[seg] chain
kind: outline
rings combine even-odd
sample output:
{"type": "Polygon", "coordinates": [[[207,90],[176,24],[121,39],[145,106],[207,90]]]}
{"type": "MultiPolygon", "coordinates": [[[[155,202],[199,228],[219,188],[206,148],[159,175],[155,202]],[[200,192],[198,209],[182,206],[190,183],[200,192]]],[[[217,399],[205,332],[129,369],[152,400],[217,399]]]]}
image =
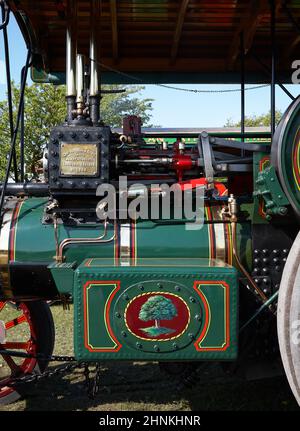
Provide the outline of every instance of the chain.
{"type": "Polygon", "coordinates": [[[100,388],[101,367],[100,363],[96,363],[95,368],[95,374],[93,378],[90,378],[90,372],[89,365],[85,363],[84,370],[85,382],[87,390],[88,397],[93,400],[99,392],[100,388]]]}
{"type": "MultiPolygon", "coordinates": [[[[76,369],[83,369],[83,373],[85,380],[85,385],[88,397],[91,399],[95,399],[100,390],[101,368],[101,364],[98,362],[77,362],[74,356],[62,356],[54,355],[47,357],[39,355],[36,356],[28,355],[28,358],[34,358],[49,362],[67,362],[65,365],[57,367],[51,370],[47,370],[40,374],[36,373],[26,374],[22,376],[12,378],[9,383],[5,383],[5,386],[13,387],[33,383],[37,383],[41,380],[73,372],[76,369]],[[90,367],[94,367],[94,371],[91,371],[90,367]],[[91,378],[91,372],[95,373],[91,378]]],[[[187,387],[190,387],[196,384],[199,376],[199,368],[191,370],[183,374],[181,382],[179,385],[171,379],[168,382],[167,387],[175,385],[177,390],[181,390],[187,387]]],[[[0,383],[0,389],[1,387],[1,381],[0,383]]],[[[9,356],[14,356],[13,354],[9,356]]]]}
{"type": "Polygon", "coordinates": [[[68,373],[73,371],[77,368],[81,368],[83,366],[82,363],[77,363],[77,362],[74,364],[68,363],[64,366],[60,366],[52,370],[47,370],[43,373],[39,374],[35,373],[30,374],[26,374],[22,376],[14,378],[8,383],[5,384],[5,386],[13,386],[11,387],[32,383],[36,383],[40,381],[41,380],[68,373]]]}
{"type": "Polygon", "coordinates": [[[91,390],[88,394],[88,396],[92,399],[94,399],[99,392],[100,388],[100,384],[101,370],[100,363],[96,363],[96,368],[95,377],[94,377],[92,386],[91,390]]]}
{"type": "MultiPolygon", "coordinates": [[[[236,89],[209,90],[204,90],[185,88],[175,86],[171,85],[152,82],[148,82],[136,76],[118,70],[102,63],[91,58],[89,60],[94,62],[103,68],[124,77],[133,80],[142,84],[151,85],[173,90],[186,92],[191,93],[206,93],[210,94],[217,93],[233,93],[242,91],[240,88],[236,89]]],[[[269,86],[271,84],[261,84],[263,85],[258,85],[245,88],[245,91],[254,90],[264,88],[269,86]]]]}
{"type": "MultiPolygon", "coordinates": [[[[52,377],[69,373],[78,368],[82,368],[84,369],[83,373],[85,377],[85,384],[89,398],[94,399],[99,392],[100,388],[100,378],[101,368],[100,363],[95,363],[95,374],[94,378],[90,378],[90,371],[89,366],[93,366],[93,363],[77,362],[74,356],[64,356],[54,355],[47,357],[40,355],[32,356],[34,355],[25,355],[29,358],[34,358],[40,361],[53,362],[67,362],[65,365],[57,367],[51,370],[47,370],[41,374],[35,373],[26,374],[22,376],[12,378],[9,383],[5,383],[5,386],[12,387],[32,383],[36,383],[43,379],[47,379],[52,377]]],[[[19,357],[18,352],[9,355],[19,357]]],[[[1,382],[0,387],[1,389],[1,382]]]]}

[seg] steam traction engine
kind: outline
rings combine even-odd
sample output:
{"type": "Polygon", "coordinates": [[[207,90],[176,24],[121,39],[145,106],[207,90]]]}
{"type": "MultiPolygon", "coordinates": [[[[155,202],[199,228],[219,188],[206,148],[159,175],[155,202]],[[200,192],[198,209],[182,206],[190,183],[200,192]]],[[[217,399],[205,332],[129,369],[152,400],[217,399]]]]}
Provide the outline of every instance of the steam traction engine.
{"type": "MultiPolygon", "coordinates": [[[[44,153],[44,182],[8,182],[8,175],[2,186],[2,224],[0,237],[1,253],[0,351],[8,371],[0,382],[0,400],[4,403],[17,399],[20,394],[16,379],[24,375],[44,371],[53,351],[54,333],[51,314],[44,300],[74,301],[75,356],[78,361],[92,362],[129,360],[158,361],[171,371],[172,365],[220,361],[229,368],[242,367],[239,352],[250,361],[275,361],[279,356],[276,327],[276,313],[278,317],[279,339],[283,361],[292,388],[299,402],[299,344],[293,334],[300,308],[299,283],[299,227],[300,205],[299,134],[300,100],[296,99],[287,110],[272,140],[253,141],[233,140],[199,131],[193,143],[187,143],[178,133],[170,143],[163,134],[153,143],[147,142],[147,135],[142,133],[140,120],[134,116],[125,118],[123,134],[114,132],[100,121],[100,98],[95,19],[95,2],[91,2],[91,12],[89,61],[77,53],[73,19],[68,20],[66,54],[67,121],[51,130],[49,144],[44,153]],[[138,197],[152,208],[151,195],[161,200],[165,194],[162,184],[177,185],[180,190],[189,190],[193,203],[200,188],[204,193],[203,224],[201,228],[187,229],[186,224],[194,222],[183,215],[179,218],[173,215],[177,202],[172,195],[170,217],[129,218],[127,210],[119,206],[119,198],[125,196],[128,207],[138,197]],[[98,187],[107,183],[116,187],[115,218],[110,213],[104,222],[98,215],[107,205],[96,193],[98,187]],[[9,335],[22,325],[24,341],[9,335]],[[120,191],[118,179],[126,176],[128,188],[120,191]],[[19,314],[11,320],[7,311],[11,306],[19,314]]],[[[16,140],[13,135],[8,169],[9,173],[13,159],[16,140]]]]}

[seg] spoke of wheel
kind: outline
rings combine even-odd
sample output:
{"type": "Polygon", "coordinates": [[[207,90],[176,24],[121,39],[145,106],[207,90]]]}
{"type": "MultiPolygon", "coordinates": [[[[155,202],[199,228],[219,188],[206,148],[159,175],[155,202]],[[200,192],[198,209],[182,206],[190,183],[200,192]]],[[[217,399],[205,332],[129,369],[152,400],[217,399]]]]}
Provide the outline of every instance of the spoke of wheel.
{"type": "MultiPolygon", "coordinates": [[[[6,354],[1,354],[1,355],[13,373],[19,371],[19,367],[18,366],[14,361],[11,356],[5,355],[6,354]]],[[[0,348],[2,348],[2,346],[4,345],[0,344],[0,348]]]]}
{"type": "Polygon", "coordinates": [[[24,314],[6,323],[5,326],[6,330],[10,329],[18,325],[27,321],[26,317],[24,314]]]}
{"type": "Polygon", "coordinates": [[[0,311],[3,309],[6,303],[7,302],[1,302],[0,300],[0,311]]]}
{"type": "Polygon", "coordinates": [[[28,350],[30,346],[30,342],[6,342],[2,344],[2,348],[9,350],[11,349],[28,350]]]}

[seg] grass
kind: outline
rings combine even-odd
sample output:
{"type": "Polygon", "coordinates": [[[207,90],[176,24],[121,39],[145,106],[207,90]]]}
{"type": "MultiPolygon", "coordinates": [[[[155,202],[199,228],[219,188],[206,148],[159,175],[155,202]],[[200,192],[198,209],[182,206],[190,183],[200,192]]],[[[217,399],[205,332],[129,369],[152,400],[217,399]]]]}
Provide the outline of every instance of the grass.
{"type": "MultiPolygon", "coordinates": [[[[199,381],[190,389],[179,390],[171,383],[174,379],[160,371],[157,363],[121,363],[111,362],[102,366],[101,389],[95,400],[91,400],[87,397],[82,371],[78,370],[68,375],[54,377],[37,383],[28,387],[26,397],[19,401],[6,406],[0,406],[0,411],[73,411],[77,410],[86,411],[120,411],[124,410],[153,411],[184,411],[203,410],[207,411],[222,410],[239,410],[282,411],[299,409],[292,395],[285,377],[278,377],[248,382],[236,377],[230,377],[224,373],[218,365],[214,363],[200,373],[199,381]]],[[[60,305],[51,306],[54,317],[56,328],[56,339],[55,354],[73,355],[73,313],[72,308],[68,311],[64,311],[60,305]]],[[[59,364],[50,364],[53,368],[59,364]]]]}

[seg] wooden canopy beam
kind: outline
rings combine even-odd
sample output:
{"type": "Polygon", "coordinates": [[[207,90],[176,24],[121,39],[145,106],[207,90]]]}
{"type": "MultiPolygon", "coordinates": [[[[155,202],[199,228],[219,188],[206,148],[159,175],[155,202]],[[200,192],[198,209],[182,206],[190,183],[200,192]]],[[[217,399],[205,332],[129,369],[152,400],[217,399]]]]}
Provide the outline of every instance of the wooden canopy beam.
{"type": "Polygon", "coordinates": [[[178,51],[180,39],[181,37],[183,24],[184,22],[186,11],[189,1],[190,0],[182,0],[180,7],[179,13],[178,14],[176,26],[173,41],[171,52],[171,60],[173,63],[176,59],[178,51]]]}
{"type": "Polygon", "coordinates": [[[297,29],[296,26],[299,27],[300,25],[299,21],[297,17],[294,17],[295,24],[294,22],[293,25],[293,26],[296,31],[297,31],[295,35],[291,38],[287,45],[287,49],[286,49],[283,57],[283,61],[288,61],[292,56],[295,50],[299,45],[300,41],[300,36],[298,31],[298,27],[297,29]]]}
{"type": "Polygon", "coordinates": [[[113,58],[116,63],[118,60],[119,55],[118,48],[118,34],[117,13],[117,4],[116,0],[110,0],[111,23],[112,31],[112,42],[113,58]]]}
{"type": "Polygon", "coordinates": [[[230,69],[234,66],[234,64],[240,53],[240,35],[243,34],[244,36],[244,52],[247,53],[251,47],[257,28],[262,17],[266,12],[269,8],[268,1],[253,0],[251,4],[248,9],[247,13],[241,21],[240,24],[235,33],[229,50],[228,61],[228,65],[230,69]]]}
{"type": "MultiPolygon", "coordinates": [[[[244,40],[244,53],[246,54],[250,49],[252,45],[255,34],[260,23],[263,17],[270,14],[270,4],[268,0],[253,0],[251,4],[248,9],[248,12],[242,20],[239,26],[234,35],[232,43],[230,47],[228,58],[228,65],[231,70],[234,64],[240,53],[240,36],[243,32],[244,40]]],[[[275,10],[277,14],[282,4],[283,0],[275,0],[275,10]]]]}
{"type": "Polygon", "coordinates": [[[287,46],[289,46],[288,47],[283,54],[281,61],[282,64],[286,63],[286,62],[290,61],[297,47],[299,47],[300,41],[300,35],[295,35],[290,41],[287,46]]]}

